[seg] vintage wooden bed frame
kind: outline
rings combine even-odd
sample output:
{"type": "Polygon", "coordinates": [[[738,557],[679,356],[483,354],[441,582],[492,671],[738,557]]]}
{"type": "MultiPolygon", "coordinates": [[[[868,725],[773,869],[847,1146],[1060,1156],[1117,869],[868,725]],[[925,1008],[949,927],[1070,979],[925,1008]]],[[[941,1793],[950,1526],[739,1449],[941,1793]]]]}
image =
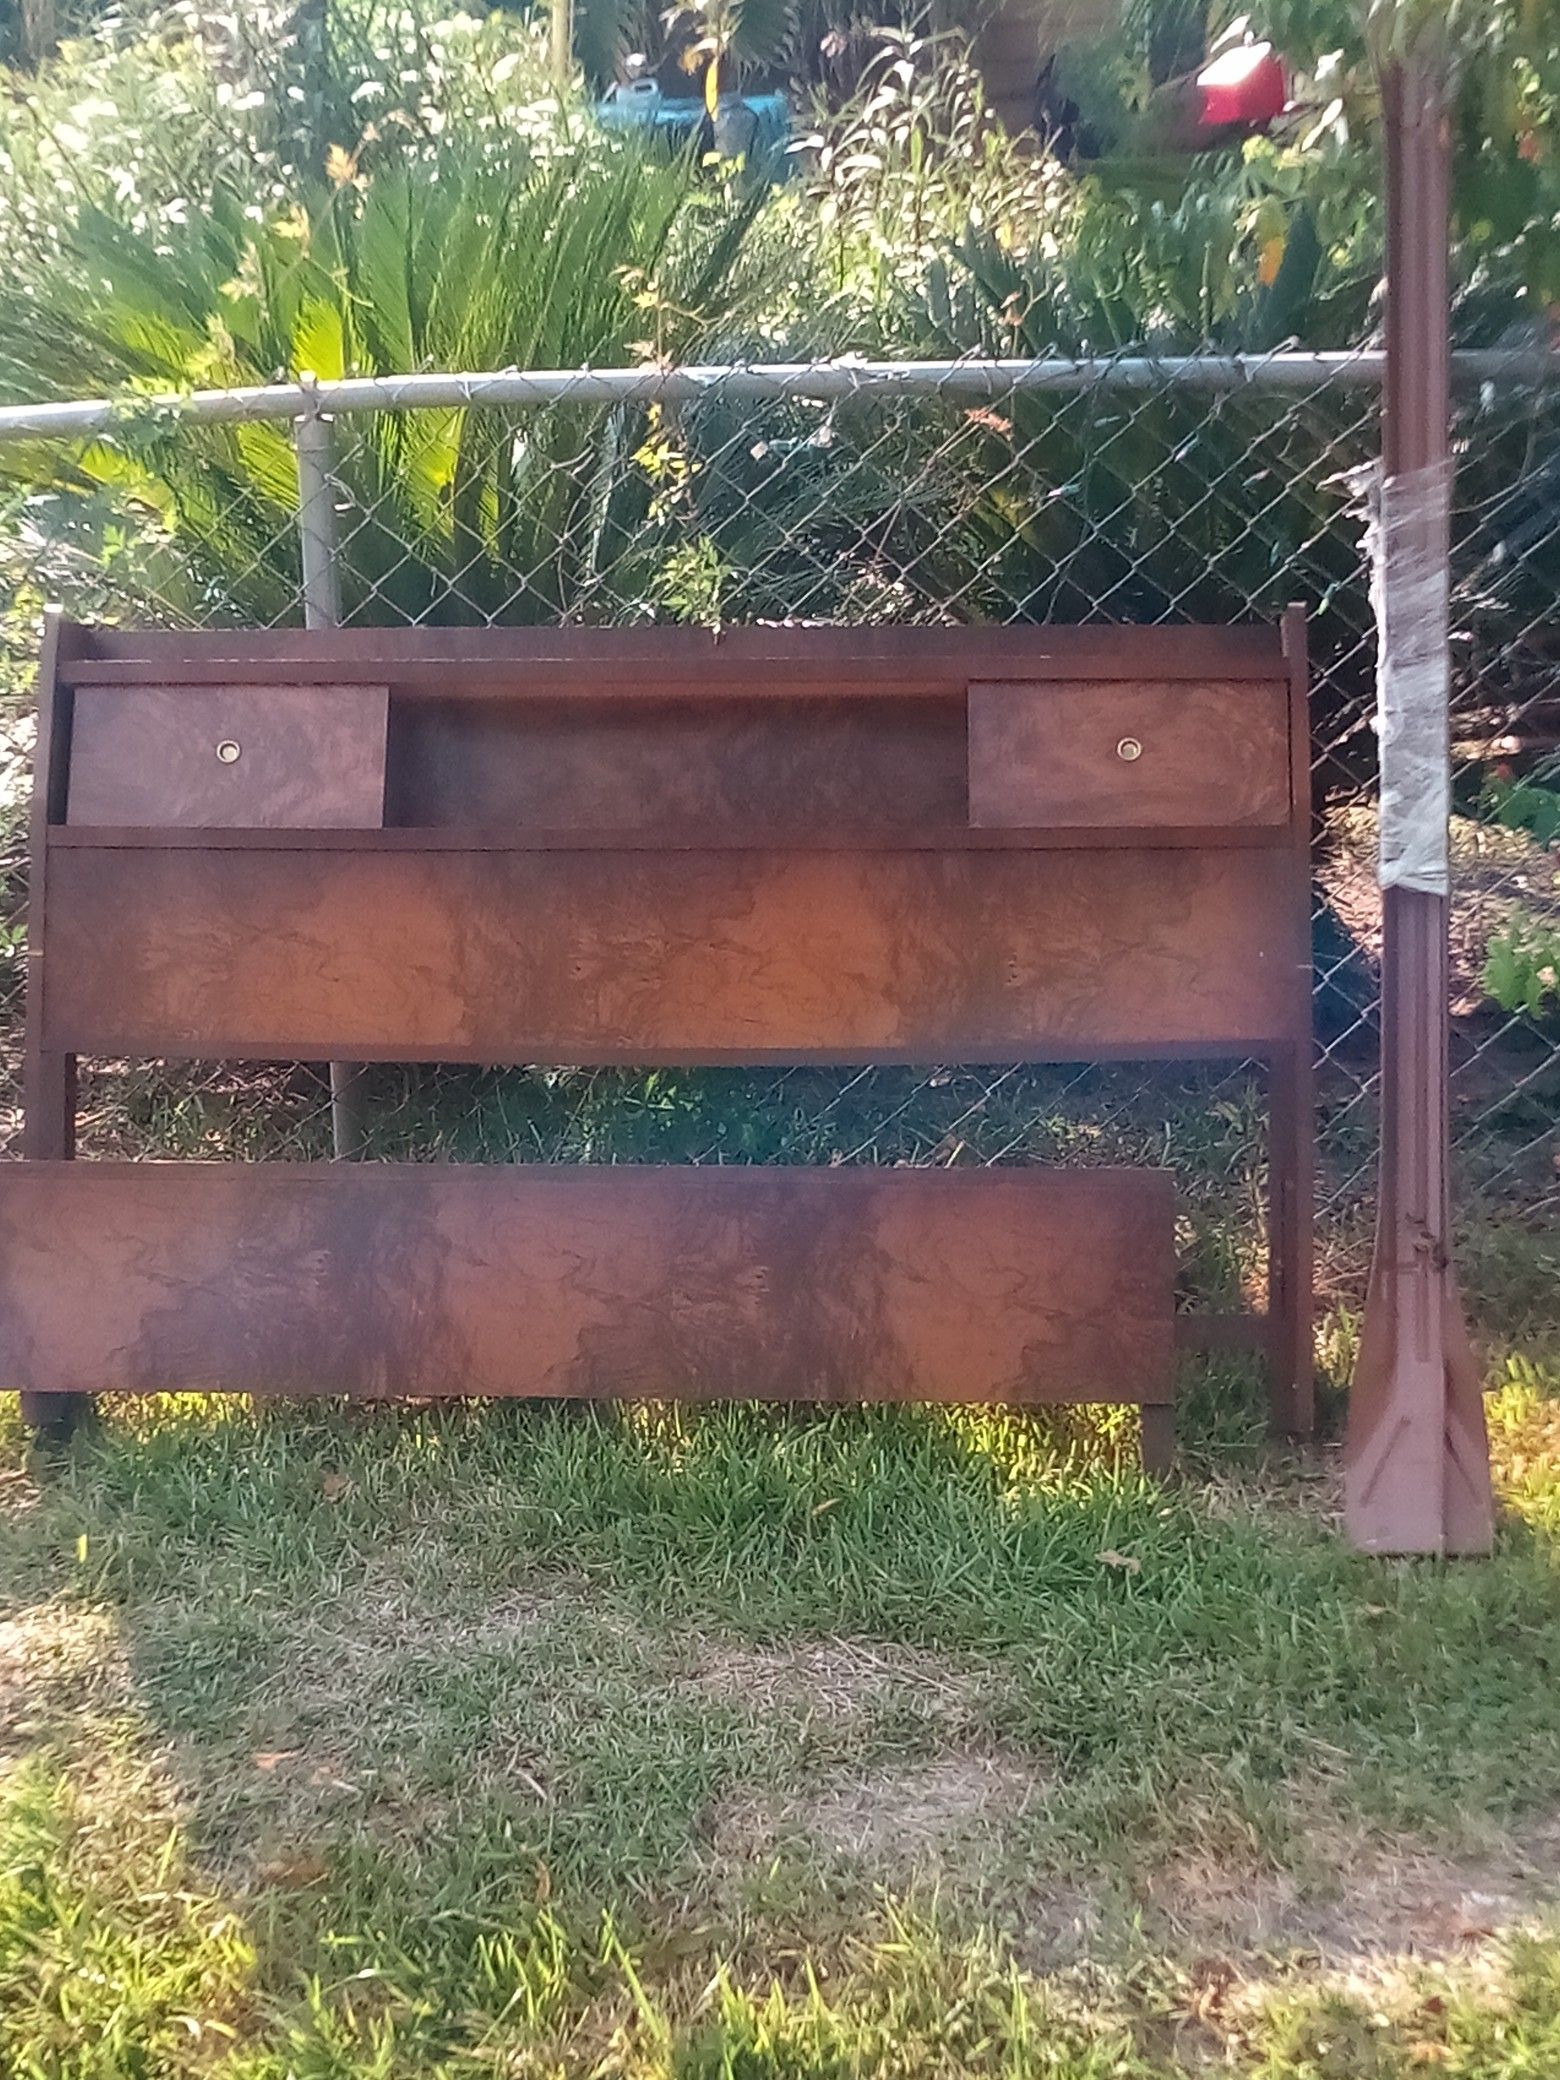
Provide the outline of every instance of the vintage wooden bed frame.
{"type": "Polygon", "coordinates": [[[1308,751],[1303,617],[1278,627],[270,632],[186,635],[51,624],[43,667],[33,828],[24,1156],[0,1168],[0,1384],[22,1388],[35,1422],[66,1414],[86,1393],[196,1388],[291,1393],[1115,1400],[1142,1404],[1148,1458],[1169,1453],[1174,1344],[1267,1350],[1279,1426],[1310,1427],[1311,1054],[1308,751]],[[1271,1067],[1270,1295],[1265,1316],[1173,1321],[1173,1184],[1163,1171],[74,1162],[76,1057],[587,1064],[1007,1063],[1027,1059],[1262,1057],[1271,1067]]]}

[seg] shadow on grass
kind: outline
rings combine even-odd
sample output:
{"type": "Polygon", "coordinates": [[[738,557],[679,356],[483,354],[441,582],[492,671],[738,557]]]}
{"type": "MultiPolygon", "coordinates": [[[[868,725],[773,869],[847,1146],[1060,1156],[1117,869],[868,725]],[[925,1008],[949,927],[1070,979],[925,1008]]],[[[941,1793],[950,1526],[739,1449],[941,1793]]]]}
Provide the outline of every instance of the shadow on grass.
{"type": "MultiPolygon", "coordinates": [[[[126,1406],[29,1482],[16,1456],[0,1579],[32,1664],[26,1735],[56,1780],[34,1793],[74,1846],[39,1852],[38,1871],[86,1866],[80,1897],[32,1909],[53,1932],[91,1922],[106,1840],[152,1900],[159,1841],[180,1838],[178,1898],[236,1936],[250,1962],[226,1975],[321,2043],[348,2025],[359,2048],[390,2010],[425,2048],[518,2005],[536,2042],[590,2011],[590,2030],[649,2028],[616,1943],[626,1943],[672,2008],[709,1989],[714,1959],[761,1973],[776,1957],[842,1959],[883,1923],[884,1898],[935,1894],[939,1928],[923,1978],[941,1997],[991,1930],[1032,1960],[1065,1951],[1066,1920],[1101,1954],[1217,1872],[1241,1893],[1268,1873],[1326,1887],[1379,1834],[1471,1843],[1560,1802],[1560,1738],[1549,1672],[1560,1658],[1560,1593],[1546,1524],[1511,1520],[1489,1567],[1381,1566],[1348,1553],[1331,1531],[1325,1464],[1218,1451],[1233,1398],[1209,1392],[1210,1421],[1191,1421],[1195,1478],[1163,1490],[1132,1469],[1130,1417],[1045,1422],[983,1411],[847,1411],[802,1418],[756,1410],[126,1406]]],[[[1544,1445],[1529,1487],[1549,1494],[1558,1475],[1544,1445]]]]}

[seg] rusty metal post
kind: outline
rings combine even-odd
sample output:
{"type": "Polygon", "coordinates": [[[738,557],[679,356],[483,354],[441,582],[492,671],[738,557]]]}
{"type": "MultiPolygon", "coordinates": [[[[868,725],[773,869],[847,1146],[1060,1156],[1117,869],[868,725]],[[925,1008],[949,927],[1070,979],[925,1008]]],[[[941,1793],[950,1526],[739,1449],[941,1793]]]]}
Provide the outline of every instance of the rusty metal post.
{"type": "MultiPolygon", "coordinates": [[[[1383,871],[1382,999],[1382,1131],[1376,1248],[1350,1405],[1346,1484],[1346,1526],[1353,1543],[1374,1553],[1483,1553],[1493,1542],[1493,1507],[1480,1371],[1467,1330],[1453,1264],[1448,1176],[1448,894],[1405,884],[1383,871]]],[[[1383,512],[1395,484],[1416,479],[1400,506],[1402,546],[1419,569],[1445,576],[1450,561],[1449,204],[1451,151],[1448,82],[1439,67],[1418,57],[1394,63],[1384,74],[1388,165],[1387,355],[1383,445],[1383,512]]],[[[1395,558],[1392,528],[1378,526],[1376,583],[1383,622],[1402,612],[1403,560],[1395,558]]],[[[1446,589],[1441,586],[1437,627],[1419,629],[1415,648],[1444,667],[1449,656],[1446,589]]],[[[1391,724],[1391,676],[1382,658],[1383,722],[1391,724]]]]}
{"type": "MultiPolygon", "coordinates": [[[[305,626],[311,629],[339,627],[342,618],[331,425],[311,393],[294,429],[299,481],[298,522],[305,626]]],[[[332,1062],[329,1067],[333,1153],[339,1160],[361,1156],[365,1142],[365,1109],[360,1065],[332,1062]]]]}

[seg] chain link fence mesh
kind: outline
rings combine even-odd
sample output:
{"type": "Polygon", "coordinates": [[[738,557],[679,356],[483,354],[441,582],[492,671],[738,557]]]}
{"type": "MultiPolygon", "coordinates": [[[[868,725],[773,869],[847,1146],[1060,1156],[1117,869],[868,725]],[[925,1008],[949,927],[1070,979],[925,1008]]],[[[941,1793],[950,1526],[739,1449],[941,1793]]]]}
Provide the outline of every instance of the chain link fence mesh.
{"type": "MultiPolygon", "coordinates": [[[[832,398],[778,382],[758,397],[736,369],[679,403],[556,402],[353,413],[334,422],[333,482],[344,619],[371,624],[1156,622],[1273,619],[1294,600],[1311,615],[1316,856],[1316,1008],[1323,1299],[1357,1300],[1368,1257],[1376,1127],[1380,902],[1375,880],[1374,644],[1356,476],[1379,455],[1378,390],[1363,366],[1319,370],[1277,356],[1234,373],[1116,366],[971,386],[913,370],[887,389],[866,374],[832,398]]],[[[376,1068],[366,1073],[369,1155],[404,1159],[884,1162],[1166,1161],[1182,1180],[1185,1294],[1214,1305],[1261,1298],[1265,1096],[1258,1064],[948,1066],[944,1068],[764,1071],[376,1068]]],[[[1467,1219],[1541,1220],[1560,1196],[1560,859],[1542,807],[1560,755],[1560,381],[1459,391],[1453,949],[1453,1135],[1467,1219]]],[[[286,625],[302,620],[296,468],[287,421],[208,425],[176,410],[127,413],[99,436],[0,445],[0,480],[19,486],[0,513],[5,738],[0,760],[0,1131],[15,1150],[25,942],[25,805],[33,650],[42,602],[59,598],[75,617],[187,626],[286,625]]],[[[330,1152],[329,1084],[324,1066],[82,1064],[83,1156],[322,1157],[330,1152]]]]}

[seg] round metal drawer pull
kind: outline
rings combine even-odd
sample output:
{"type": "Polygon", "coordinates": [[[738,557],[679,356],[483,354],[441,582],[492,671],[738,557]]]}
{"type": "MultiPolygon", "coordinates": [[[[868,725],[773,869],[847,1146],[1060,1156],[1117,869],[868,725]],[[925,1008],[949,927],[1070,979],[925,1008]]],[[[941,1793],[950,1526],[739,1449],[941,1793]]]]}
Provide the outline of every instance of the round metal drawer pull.
{"type": "Polygon", "coordinates": [[[1117,756],[1122,760],[1128,762],[1135,762],[1142,756],[1144,748],[1140,740],[1133,737],[1125,737],[1118,742],[1116,749],[1117,756]]]}
{"type": "Polygon", "coordinates": [[[241,755],[241,746],[236,740],[226,739],[218,742],[215,748],[217,760],[226,765],[231,765],[237,762],[241,755]]]}

